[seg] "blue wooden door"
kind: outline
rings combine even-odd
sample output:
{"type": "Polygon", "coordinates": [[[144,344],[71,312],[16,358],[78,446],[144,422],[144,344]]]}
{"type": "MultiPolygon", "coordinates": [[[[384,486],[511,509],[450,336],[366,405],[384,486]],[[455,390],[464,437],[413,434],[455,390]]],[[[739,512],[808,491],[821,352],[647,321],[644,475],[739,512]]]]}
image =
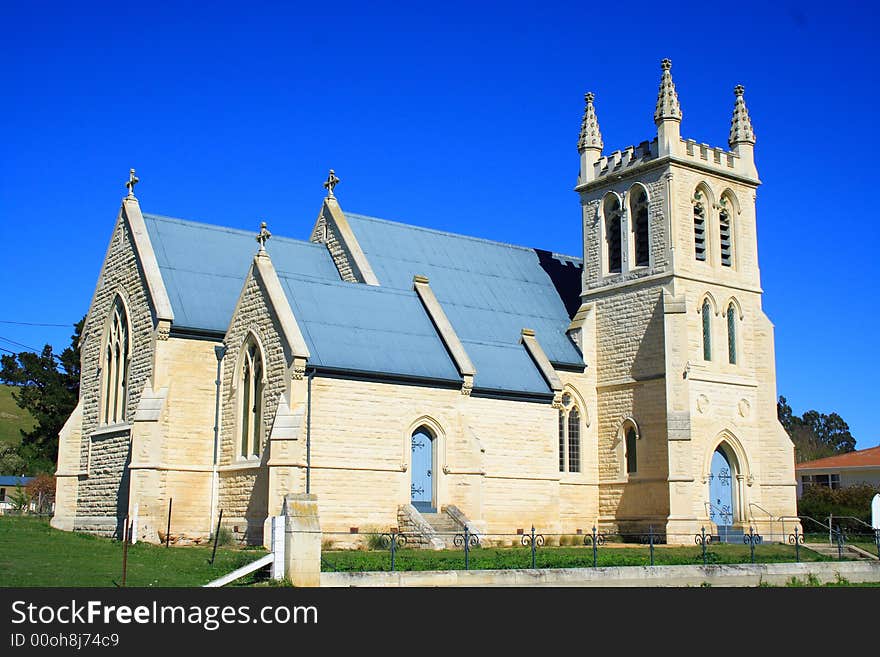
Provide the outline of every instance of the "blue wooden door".
{"type": "Polygon", "coordinates": [[[411,502],[416,509],[423,512],[435,512],[435,507],[433,497],[433,437],[424,430],[418,430],[412,436],[411,487],[411,502]]]}
{"type": "Polygon", "coordinates": [[[733,521],[733,503],[731,467],[724,453],[719,448],[713,455],[709,480],[709,508],[711,520],[718,526],[718,530],[722,540],[725,540],[733,521]]]}

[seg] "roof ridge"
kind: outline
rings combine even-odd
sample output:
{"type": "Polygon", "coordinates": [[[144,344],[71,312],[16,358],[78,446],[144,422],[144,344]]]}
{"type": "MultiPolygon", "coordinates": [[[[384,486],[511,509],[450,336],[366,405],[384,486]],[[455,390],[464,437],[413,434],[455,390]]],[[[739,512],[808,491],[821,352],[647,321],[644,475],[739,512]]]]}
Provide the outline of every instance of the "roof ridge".
{"type": "MultiPolygon", "coordinates": [[[[249,231],[242,229],[210,223],[203,221],[197,221],[153,213],[141,213],[146,218],[169,222],[174,222],[179,224],[203,227],[229,233],[238,234],[251,237],[257,235],[256,231],[249,231]]],[[[286,241],[318,248],[325,248],[323,244],[315,243],[307,240],[303,240],[273,233],[272,239],[286,241]]]]}
{"type": "Polygon", "coordinates": [[[347,217],[353,217],[381,223],[389,224],[422,231],[452,237],[462,238],[473,241],[507,247],[520,250],[532,252],[539,250],[550,252],[554,255],[560,255],[565,258],[574,259],[574,257],[556,253],[548,250],[508,243],[496,240],[436,229],[372,216],[344,211],[343,214],[347,217]]]}

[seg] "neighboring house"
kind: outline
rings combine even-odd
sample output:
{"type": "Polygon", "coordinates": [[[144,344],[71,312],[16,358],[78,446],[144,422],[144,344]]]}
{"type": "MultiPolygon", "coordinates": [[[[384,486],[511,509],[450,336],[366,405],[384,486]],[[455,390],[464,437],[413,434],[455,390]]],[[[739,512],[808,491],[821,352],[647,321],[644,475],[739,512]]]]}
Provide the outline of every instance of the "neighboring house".
{"type": "MultiPolygon", "coordinates": [[[[142,212],[132,170],[82,333],[80,400],[60,434],[55,527],[119,536],[124,517],[138,514],[138,538],[158,542],[170,515],[173,535],[208,536],[221,510],[231,531],[251,543],[263,543],[267,518],[280,512],[286,493],[316,495],[324,533],[444,522],[444,511],[488,533],[515,535],[533,525],[543,532],[664,531],[670,543],[688,543],[712,525],[772,531],[772,518],[797,515],[793,444],[777,420],[773,325],[763,310],[757,243],[755,141],[741,86],[736,87],[727,150],[680,137],[681,109],[666,59],[653,117],[657,132],[641,143],[605,155],[593,95],[587,93],[578,146],[580,168],[571,217],[534,216],[533,222],[561,222],[584,242],[579,258],[344,212],[333,191],[339,179],[331,172],[316,222],[277,222],[272,229],[304,239],[249,232],[142,212]]],[[[282,217],[297,216],[282,190],[263,201],[282,217]]],[[[404,190],[416,216],[424,216],[418,192],[404,190]]],[[[487,232],[463,198],[460,211],[487,232]]],[[[511,178],[512,196],[527,187],[511,178]]]]}
{"type": "Polygon", "coordinates": [[[798,497],[800,498],[805,488],[811,485],[822,486],[834,489],[860,484],[880,485],[880,446],[796,464],[796,471],[798,486],[798,497]]]}
{"type": "Polygon", "coordinates": [[[14,509],[13,500],[17,486],[21,486],[23,490],[34,477],[18,476],[0,476],[0,515],[14,509]]]}

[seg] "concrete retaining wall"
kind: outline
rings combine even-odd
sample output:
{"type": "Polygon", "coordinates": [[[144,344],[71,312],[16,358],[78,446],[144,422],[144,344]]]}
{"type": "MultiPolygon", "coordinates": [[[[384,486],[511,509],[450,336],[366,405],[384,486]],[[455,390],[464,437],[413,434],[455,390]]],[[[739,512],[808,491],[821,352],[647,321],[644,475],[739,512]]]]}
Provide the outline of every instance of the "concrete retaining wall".
{"type": "Polygon", "coordinates": [[[880,562],[845,562],[682,566],[639,566],[565,569],[529,569],[399,572],[321,573],[321,587],[490,587],[554,586],[605,587],[681,587],[709,585],[723,587],[754,587],[762,584],[784,586],[793,576],[805,583],[811,573],[822,583],[831,583],[843,578],[852,583],[880,582],[880,562]]]}

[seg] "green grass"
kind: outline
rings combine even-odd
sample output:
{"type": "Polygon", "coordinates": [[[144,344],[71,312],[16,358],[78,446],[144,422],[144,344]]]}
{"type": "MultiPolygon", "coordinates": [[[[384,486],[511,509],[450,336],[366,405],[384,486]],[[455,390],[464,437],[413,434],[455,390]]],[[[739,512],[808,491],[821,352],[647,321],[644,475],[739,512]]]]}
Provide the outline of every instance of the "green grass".
{"type": "MultiPolygon", "coordinates": [[[[61,531],[50,528],[46,519],[0,516],[0,587],[111,587],[121,584],[123,546],[120,542],[79,533],[61,531]]],[[[218,548],[214,566],[209,565],[212,546],[174,547],[167,548],[150,544],[139,543],[128,548],[126,587],[198,587],[266,554],[265,550],[218,548]]],[[[239,580],[229,585],[245,586],[265,582],[267,568],[239,580]]]]}
{"type": "Polygon", "coordinates": [[[35,423],[31,415],[26,411],[18,407],[12,396],[14,387],[0,384],[0,441],[9,443],[17,446],[21,439],[20,429],[27,431],[33,429],[35,423]]]}
{"type": "MultiPolygon", "coordinates": [[[[322,553],[323,569],[335,571],[390,571],[390,551],[337,550],[322,553]]],[[[464,568],[464,550],[446,550],[436,551],[405,549],[396,552],[395,570],[440,570],[464,568]]],[[[531,554],[529,548],[512,547],[508,548],[476,548],[470,551],[470,569],[531,568],[531,554]]],[[[575,568],[592,567],[592,550],[588,547],[543,547],[536,552],[536,568],[575,568]]],[[[597,566],[643,566],[650,564],[649,547],[633,547],[623,548],[603,547],[598,550],[597,566]]],[[[700,546],[657,546],[655,550],[655,565],[701,565],[703,561],[700,546]]],[[[707,551],[707,564],[738,564],[750,562],[749,546],[720,544],[709,547],[707,551]]],[[[762,563],[795,562],[795,550],[793,546],[772,544],[756,546],[755,562],[762,563]]],[[[830,559],[801,547],[800,561],[826,561],[830,559]]]]}

